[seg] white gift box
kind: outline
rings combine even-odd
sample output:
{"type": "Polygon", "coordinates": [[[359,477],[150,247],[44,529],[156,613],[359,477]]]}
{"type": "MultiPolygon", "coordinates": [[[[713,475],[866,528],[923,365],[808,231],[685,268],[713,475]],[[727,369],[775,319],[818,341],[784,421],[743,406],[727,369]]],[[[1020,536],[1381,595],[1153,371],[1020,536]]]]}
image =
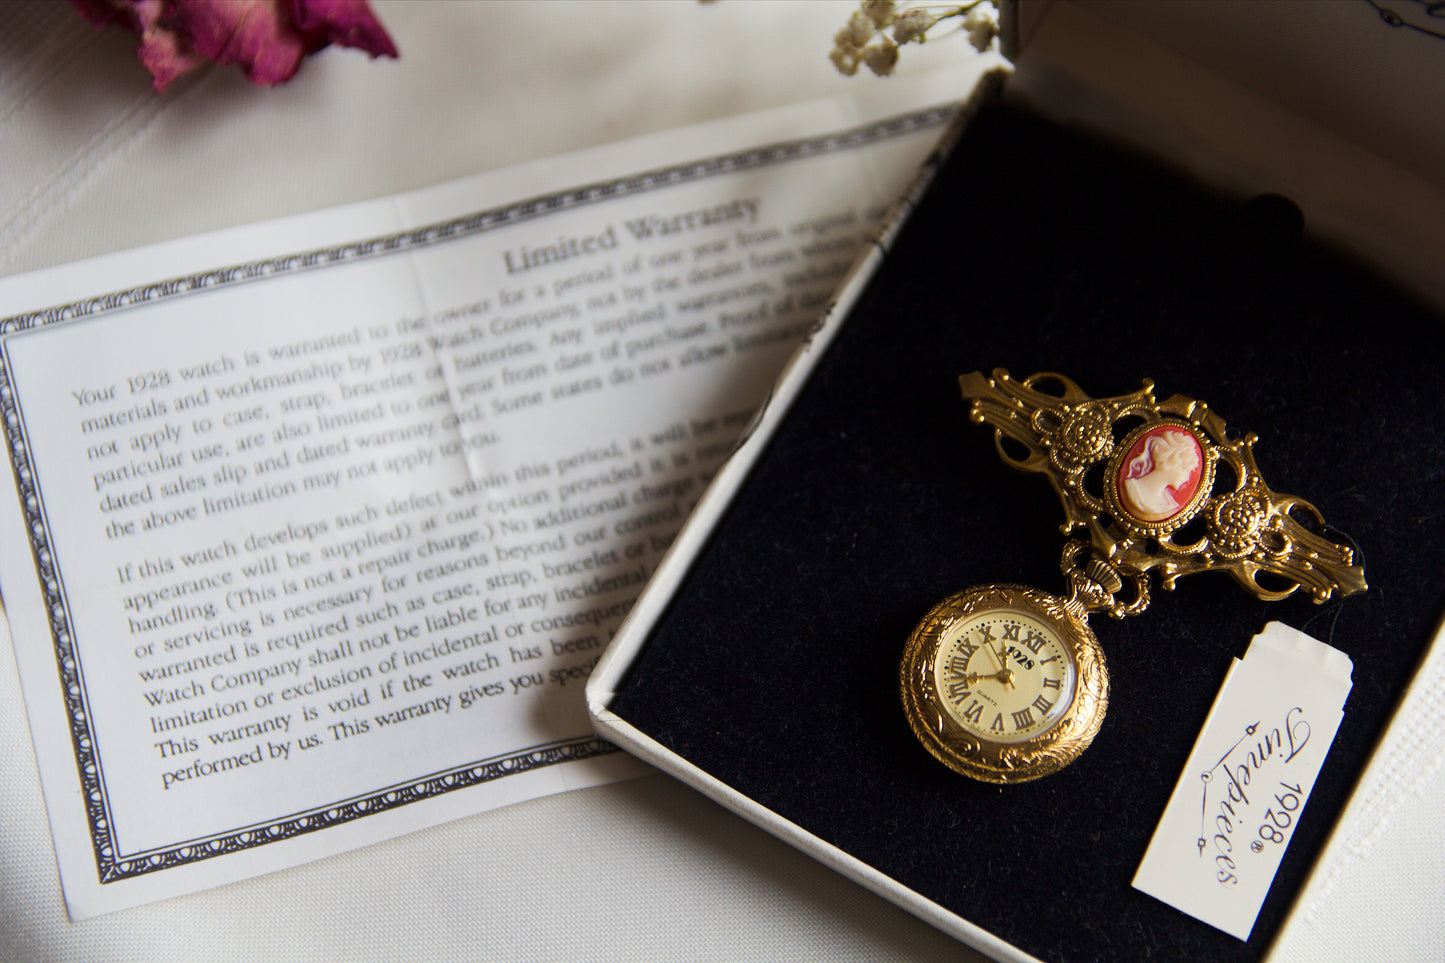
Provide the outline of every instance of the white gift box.
{"type": "MultiPolygon", "coordinates": [[[[1357,658],[1354,703],[1348,703],[1337,757],[1357,759],[1347,770],[1329,774],[1338,787],[1332,801],[1317,803],[1310,832],[1291,853],[1263,919],[1248,943],[1235,943],[1162,904],[1135,912],[1130,901],[1148,901],[1128,885],[1152,826],[1135,825],[1133,810],[1124,833],[1110,832],[1110,821],[1126,815],[1104,804],[1119,793],[1117,784],[1101,790],[1096,783],[1117,780],[1094,763],[1094,773],[1058,776],[1057,793],[1095,794],[1097,827],[1095,850],[1111,868],[1090,880],[1106,880],[1102,904],[1118,903],[1119,914],[1067,907],[1082,867],[1069,861],[1079,846],[1056,849],[1067,854],[1053,867],[1062,897],[1025,887],[1041,878],[1038,873],[1016,874],[992,861],[960,872],[961,887],[937,876],[907,880],[910,851],[937,858],[937,841],[889,842],[933,823],[905,815],[919,799],[902,792],[893,800],[901,814],[896,823],[876,820],[883,807],[878,798],[859,799],[837,791],[847,780],[821,782],[823,797],[809,803],[798,785],[818,780],[819,774],[869,765],[899,745],[898,731],[907,732],[899,709],[893,729],[875,733],[877,745],[859,745],[855,757],[846,738],[836,743],[829,758],[820,758],[820,740],[794,727],[809,714],[805,704],[795,715],[779,715],[771,733],[759,706],[793,702],[823,705],[819,719],[845,712],[848,699],[864,702],[886,730],[887,710],[880,707],[896,688],[896,677],[883,672],[855,686],[857,668],[889,661],[877,652],[855,657],[851,675],[820,670],[816,679],[800,673],[792,650],[818,644],[798,635],[797,599],[808,605],[809,592],[783,587],[813,582],[827,587],[812,594],[816,609],[808,614],[818,624],[847,620],[829,602],[836,562],[823,551],[815,568],[795,559],[792,575],[761,565],[756,558],[725,558],[735,545],[764,546],[768,540],[738,527],[786,517],[788,509],[764,510],[759,504],[778,495],[779,462],[801,463],[853,429],[852,424],[828,422],[810,396],[834,399],[816,381],[859,371],[830,360],[829,355],[874,342],[854,333],[859,326],[885,324],[876,317],[887,309],[869,285],[881,286],[899,303],[907,289],[898,279],[907,271],[896,259],[918,255],[917,247],[907,247],[908,215],[940,202],[920,185],[873,251],[856,265],[815,337],[790,364],[750,434],[713,483],[594,674],[587,690],[594,721],[600,733],[839,871],[980,950],[1002,959],[1093,957],[1126,951],[1198,958],[1239,958],[1316,959],[1350,952],[1349,945],[1376,946],[1394,941],[1403,953],[1428,945],[1432,934],[1374,917],[1362,927],[1342,899],[1342,893],[1370,893],[1393,873],[1389,853],[1406,860],[1412,846],[1440,848],[1439,832],[1411,838],[1386,837],[1392,814],[1419,811],[1442,751],[1438,739],[1417,736],[1441,688],[1438,647],[1427,659],[1407,698],[1405,680],[1433,635],[1436,601],[1422,603],[1409,638],[1387,640],[1395,670],[1357,658]],[[758,625],[772,609],[793,634],[739,633],[735,658],[710,656],[705,670],[686,676],[687,686],[656,683],[659,676],[686,671],[689,628],[675,622],[711,610],[721,623],[731,617],[719,600],[735,598],[744,625],[758,625]],[[762,568],[761,584],[719,584],[720,573],[746,573],[752,564],[762,568]],[[975,913],[966,904],[984,890],[1012,908],[975,913]],[[1116,938],[1071,943],[1070,934],[1123,926],[1116,938]],[[1380,749],[1367,764],[1368,749],[1393,711],[1395,719],[1380,749]],[[793,745],[802,746],[796,767],[781,765],[793,745]],[[768,677],[769,651],[776,653],[777,678],[768,677]],[[1363,782],[1346,805],[1349,786],[1363,773],[1363,782]],[[750,684],[759,692],[756,703],[745,695],[750,684]],[[659,708],[645,705],[651,698],[667,703],[659,708]],[[1380,853],[1373,864],[1366,861],[1372,849],[1380,853]],[[743,678],[728,676],[732,665],[743,678]]],[[[1413,296],[1445,304],[1445,291],[1432,262],[1445,245],[1445,196],[1439,178],[1445,156],[1441,127],[1425,106],[1439,100],[1423,92],[1441,87],[1440,72],[1425,73],[1445,52],[1445,44],[1427,17],[1411,22],[1382,3],[1354,4],[1113,4],[1106,7],[1065,2],[1009,8],[1019,68],[1003,98],[1011,110],[1024,109],[1145,153],[1171,172],[1162,178],[1186,177],[1236,203],[1260,194],[1285,195],[1303,212],[1312,242],[1322,242],[1320,258],[1342,249],[1411,295],[1383,294],[1407,306],[1413,296]],[[1323,89],[1360,94],[1357,98],[1316,99],[1315,93],[1323,89]],[[1378,79],[1373,96],[1359,93],[1366,76],[1378,79]]],[[[1319,424],[1322,439],[1333,414],[1326,408],[1306,402],[1311,409],[1283,427],[1270,450],[1292,450],[1296,474],[1271,484],[1313,500],[1333,522],[1331,508],[1342,504],[1333,455],[1311,465],[1309,424],[1319,424]]],[[[887,544],[888,538],[868,540],[866,529],[888,526],[890,510],[899,517],[936,510],[932,491],[921,485],[921,492],[900,489],[897,503],[873,516],[853,511],[829,512],[800,496],[798,530],[813,529],[818,544],[848,539],[857,525],[859,545],[887,544]]],[[[1149,781],[1150,793],[1166,795],[1203,718],[1203,710],[1162,721],[1161,752],[1139,759],[1137,779],[1149,781]],[[1157,756],[1175,760],[1169,768],[1157,756]]],[[[1352,378],[1358,352],[1374,351],[1373,340],[1338,348],[1330,342],[1339,330],[1313,330],[1314,345],[1278,363],[1305,368],[1319,384],[1352,378]]],[[[842,647],[861,638],[896,658],[908,626],[898,613],[908,605],[888,603],[889,586],[877,587],[855,572],[848,575],[857,592],[876,593],[877,624],[862,629],[839,625],[842,647]],[[895,638],[880,630],[903,624],[895,638]]],[[[1189,580],[1175,598],[1163,592],[1154,604],[1159,613],[1175,605],[1190,606],[1197,619],[1217,605],[1251,610],[1236,621],[1262,623],[1272,615],[1233,587],[1189,580]],[[1199,591],[1210,593],[1205,603],[1190,594],[1199,591]]],[[[1043,811],[1050,803],[1047,790],[1018,787],[986,790],[971,783],[957,787],[957,797],[978,805],[979,825],[991,828],[1020,799],[1019,809],[1043,811]]],[[[994,485],[1006,472],[993,456],[981,429],[968,427],[961,402],[952,414],[963,427],[948,441],[968,446],[967,473],[959,485],[994,485]]],[[[1198,341],[1214,352],[1213,356],[1170,356],[1165,363],[1225,380],[1236,364],[1243,378],[1256,369],[1240,358],[1245,346],[1224,338],[1212,343],[1201,325],[1198,341]]],[[[1133,389],[1135,384],[1117,384],[1120,353],[1103,343],[1093,353],[1065,355],[1072,367],[1064,370],[1089,389],[1093,380],[1116,378],[1090,392],[1099,396],[1133,389]]],[[[1189,705],[1207,707],[1231,654],[1242,654],[1247,633],[1195,650],[1218,668],[1212,684],[1198,683],[1208,672],[1188,678],[1189,705]]],[[[1116,677],[1111,711],[1117,717],[1130,712],[1129,702],[1156,697],[1119,687],[1140,651],[1103,636],[1112,626],[1099,628],[1116,677]]],[[[1255,205],[1262,260],[1280,254],[1278,232],[1290,234],[1290,203],[1255,205]]],[[[1139,723],[1123,719],[1109,736],[1110,721],[1092,753],[1118,753],[1149,742],[1139,723]]],[[[1029,504],[1043,529],[1059,520],[1046,488],[1036,480],[1018,480],[1019,506],[1029,504]]],[[[1384,580],[1373,582],[1375,602],[1392,592],[1390,547],[1377,543],[1364,546],[1384,580]]],[[[968,571],[987,572],[991,543],[967,539],[956,542],[959,554],[971,556],[968,571]]],[[[1104,297],[1081,282],[1079,300],[1059,305],[1061,317],[1077,320],[1104,297]]],[[[1202,396],[1230,420],[1230,397],[1208,396],[1175,379],[1159,390],[1202,396]]],[[[1393,910],[1399,920],[1428,905],[1427,890],[1411,890],[1393,910]]],[[[959,244],[958,274],[966,277],[974,244],[992,245],[993,238],[968,235],[959,244]]],[[[1150,611],[1128,624],[1127,641],[1150,638],[1149,621],[1172,617],[1150,611]]],[[[1021,860],[1043,859],[1056,850],[1045,832],[1036,843],[1013,852],[1021,860]]],[[[860,771],[851,784],[887,794],[883,778],[892,770],[860,771]]],[[[727,631],[697,625],[697,648],[716,647],[727,631]]],[[[1287,615],[1323,636],[1330,624],[1311,622],[1312,612],[1298,606],[1287,615]]],[[[961,283],[920,267],[919,288],[961,283]]],[[[882,571],[895,564],[860,551],[855,566],[882,571]]],[[[1028,581],[1008,566],[1013,557],[1005,550],[1003,566],[994,569],[997,581],[1028,581]]],[[[1396,325],[1418,325],[1429,311],[1405,306],[1396,325]]],[[[972,536],[973,516],[960,525],[942,517],[934,524],[972,536]]],[[[882,369],[878,379],[915,379],[917,372],[882,369]]],[[[1361,519],[1389,512],[1377,502],[1361,507],[1361,519]]],[[[1032,292],[1004,290],[1002,301],[1026,301],[1032,292]]],[[[995,96],[987,85],[974,96],[974,108],[995,96]]],[[[801,483],[818,477],[803,464],[794,474],[801,483]]],[[[921,548],[919,565],[934,566],[938,557],[921,548]]],[[[1014,363],[1009,358],[977,359],[977,366],[1014,363]]],[[[1121,294],[1119,311],[1144,309],[1121,294]]],[[[917,585],[900,580],[902,594],[921,592],[917,585]]],[[[1410,817],[1405,823],[1418,835],[1423,820],[1410,817]]],[[[974,132],[967,126],[960,132],[965,150],[974,132]]],[[[992,278],[988,274],[961,282],[984,285],[992,278]]],[[[1242,421],[1230,423],[1240,432],[1258,427],[1242,421]]],[[[863,455],[861,473],[878,468],[863,455]]],[[[957,317],[955,330],[979,320],[957,317]]],[[[933,765],[918,749],[917,767],[933,765]]],[[[1346,436],[1334,450],[1324,443],[1322,451],[1345,451],[1346,436]]],[[[1419,451],[1438,460],[1427,440],[1419,451]]],[[[1159,376],[1152,370],[1133,372],[1131,377],[1159,376]]],[[[1052,557],[1038,563],[1047,578],[1052,557]]],[[[1335,643],[1348,650],[1351,640],[1337,637],[1335,643]]],[[[1371,391],[1388,392],[1388,383],[1371,386],[1371,391]]],[[[1238,263],[1247,264],[1255,253],[1245,252],[1238,263]]],[[[788,543],[789,532],[779,532],[779,544],[788,543]]],[[[1437,594],[1427,586],[1418,590],[1428,597],[1437,594]]],[[[946,166],[941,177],[960,176],[946,166]]],[[[1039,324],[1040,337],[1050,334],[1046,324],[1039,324]]],[[[1277,277],[1257,281],[1267,288],[1277,277]]],[[[914,604],[914,619],[925,612],[914,604]]],[[[1040,347],[1040,357],[1056,357],[1040,347]]]]}

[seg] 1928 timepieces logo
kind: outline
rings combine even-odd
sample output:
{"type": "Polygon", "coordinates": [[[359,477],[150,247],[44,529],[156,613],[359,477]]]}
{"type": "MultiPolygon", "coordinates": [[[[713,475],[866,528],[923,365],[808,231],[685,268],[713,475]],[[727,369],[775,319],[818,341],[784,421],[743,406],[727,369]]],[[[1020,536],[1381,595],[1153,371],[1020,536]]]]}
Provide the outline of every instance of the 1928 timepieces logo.
{"type": "Polygon", "coordinates": [[[1284,844],[1306,794],[1299,779],[1292,782],[1286,768],[1310,741],[1311,728],[1301,707],[1290,707],[1281,725],[1264,729],[1260,721],[1253,722],[1212,767],[1201,772],[1200,832],[1197,844],[1200,857],[1210,854],[1216,866],[1215,881],[1226,887],[1237,886],[1244,847],[1258,856],[1271,844],[1284,844]],[[1260,804],[1266,808],[1257,814],[1260,804]]]}

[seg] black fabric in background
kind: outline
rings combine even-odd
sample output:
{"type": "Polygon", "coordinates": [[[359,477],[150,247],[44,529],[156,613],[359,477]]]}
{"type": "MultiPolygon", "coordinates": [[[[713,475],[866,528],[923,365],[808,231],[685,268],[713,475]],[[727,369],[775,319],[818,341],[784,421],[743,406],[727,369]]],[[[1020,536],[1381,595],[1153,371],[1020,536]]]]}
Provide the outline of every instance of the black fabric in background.
{"type": "Polygon", "coordinates": [[[1441,321],[1344,259],[1299,241],[1288,203],[1223,201],[1136,158],[1007,107],[992,107],[977,117],[731,507],[613,704],[619,716],[740,792],[958,914],[1044,960],[1257,960],[1268,947],[1434,631],[1444,592],[1441,321]],[[1207,401],[1237,433],[1257,432],[1256,461],[1273,490],[1304,496],[1363,547],[1370,592],[1341,603],[1258,602],[1221,574],[1190,576],[1133,620],[1093,619],[1112,676],[1109,712],[1094,746],[1061,775],[1005,789],[975,783],[938,765],[912,737],[897,699],[900,648],[916,622],[943,596],[971,585],[1006,580],[1060,593],[1061,509],[1044,478],[1013,473],[996,458],[990,430],[968,423],[956,376],[1001,366],[1020,377],[1048,369],[1069,375],[1094,397],[1134,392],[1150,376],[1161,399],[1177,392],[1207,401]],[[1268,620],[1282,620],[1342,649],[1354,659],[1354,686],[1337,739],[1247,945],[1132,889],[1129,884],[1229,664],[1268,620]]]}

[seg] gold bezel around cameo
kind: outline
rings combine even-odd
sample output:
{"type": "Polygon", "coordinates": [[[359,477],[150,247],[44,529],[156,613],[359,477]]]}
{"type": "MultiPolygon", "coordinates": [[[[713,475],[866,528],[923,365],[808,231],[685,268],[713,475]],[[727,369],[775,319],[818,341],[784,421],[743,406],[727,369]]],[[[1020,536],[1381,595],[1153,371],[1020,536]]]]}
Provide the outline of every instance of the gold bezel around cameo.
{"type": "Polygon", "coordinates": [[[1214,479],[1218,451],[1205,440],[1193,425],[1170,419],[1160,419],[1140,425],[1119,442],[1108,461],[1103,485],[1107,510],[1124,527],[1143,537],[1157,537],[1176,530],[1194,518],[1209,497],[1214,479]]]}

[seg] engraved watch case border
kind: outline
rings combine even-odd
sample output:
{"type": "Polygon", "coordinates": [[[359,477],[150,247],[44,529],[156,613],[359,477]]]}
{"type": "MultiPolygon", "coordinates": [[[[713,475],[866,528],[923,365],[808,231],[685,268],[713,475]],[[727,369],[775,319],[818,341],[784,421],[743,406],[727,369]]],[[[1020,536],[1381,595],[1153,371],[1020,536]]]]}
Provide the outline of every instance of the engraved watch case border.
{"type": "Polygon", "coordinates": [[[1064,599],[1027,586],[1005,584],[972,587],[940,601],[916,627],[905,646],[900,673],[901,696],[908,722],[916,737],[933,756],[953,770],[976,779],[997,784],[1013,784],[1034,780],[1058,771],[1071,763],[1089,746],[1102,724],[1108,701],[1108,675],[1102,649],[1085,619],[1071,611],[1064,599]],[[934,664],[944,639],[962,622],[992,611],[1021,611],[1050,626],[1073,657],[1076,675],[1071,703],[1054,726],[1024,741],[1009,743],[988,741],[964,730],[945,708],[934,677],[934,664]]]}

